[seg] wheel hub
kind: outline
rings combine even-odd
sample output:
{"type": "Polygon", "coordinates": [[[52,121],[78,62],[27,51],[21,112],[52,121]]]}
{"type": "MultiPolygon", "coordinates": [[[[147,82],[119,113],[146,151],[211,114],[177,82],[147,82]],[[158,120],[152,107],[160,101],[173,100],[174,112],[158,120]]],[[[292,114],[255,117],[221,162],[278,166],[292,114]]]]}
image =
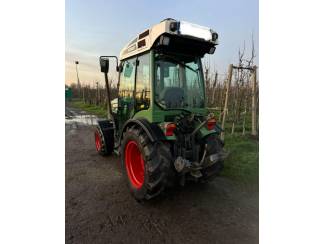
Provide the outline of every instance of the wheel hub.
{"type": "Polygon", "coordinates": [[[136,188],[141,188],[144,182],[144,161],[141,153],[135,141],[129,141],[126,146],[125,149],[125,161],[127,173],[130,181],[132,185],[136,188]]]}
{"type": "Polygon", "coordinates": [[[97,130],[95,133],[95,140],[96,150],[99,151],[101,150],[102,144],[100,135],[99,134],[97,130]]]}

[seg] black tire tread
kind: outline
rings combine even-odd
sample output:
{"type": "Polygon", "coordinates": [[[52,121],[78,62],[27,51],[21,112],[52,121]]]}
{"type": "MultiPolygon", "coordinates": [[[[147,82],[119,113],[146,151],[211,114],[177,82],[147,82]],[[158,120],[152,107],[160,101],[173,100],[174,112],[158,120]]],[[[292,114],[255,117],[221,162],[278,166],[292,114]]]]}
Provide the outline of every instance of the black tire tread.
{"type": "MultiPolygon", "coordinates": [[[[134,126],[128,128],[123,135],[122,144],[123,147],[132,135],[138,138],[137,140],[141,146],[144,158],[146,166],[145,166],[147,178],[142,188],[145,188],[142,194],[132,194],[137,200],[141,200],[145,199],[148,200],[153,198],[159,195],[164,191],[167,184],[168,179],[169,169],[171,167],[172,157],[170,152],[168,146],[159,141],[151,142],[148,136],[142,128],[134,126]]],[[[124,153],[124,148],[122,148],[122,163],[124,161],[123,157],[124,153]]],[[[123,163],[123,167],[125,167],[124,163],[123,163]]]]}
{"type": "Polygon", "coordinates": [[[102,147],[101,148],[98,152],[101,156],[106,156],[111,155],[112,151],[113,151],[111,147],[111,150],[109,150],[109,147],[108,149],[105,141],[105,138],[102,132],[100,127],[98,126],[96,126],[95,130],[95,134],[96,132],[100,135],[101,143],[102,147]]]}

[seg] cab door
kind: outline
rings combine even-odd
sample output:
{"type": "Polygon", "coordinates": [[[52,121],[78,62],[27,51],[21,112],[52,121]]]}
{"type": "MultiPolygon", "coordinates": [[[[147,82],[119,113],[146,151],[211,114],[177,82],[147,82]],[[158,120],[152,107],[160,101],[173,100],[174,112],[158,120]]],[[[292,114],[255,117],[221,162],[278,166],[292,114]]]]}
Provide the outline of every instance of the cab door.
{"type": "Polygon", "coordinates": [[[124,123],[133,116],[134,112],[134,91],[135,85],[136,63],[136,58],[130,58],[132,59],[125,60],[122,65],[122,70],[120,74],[120,80],[118,96],[118,113],[119,129],[120,133],[123,127],[124,123]]]}

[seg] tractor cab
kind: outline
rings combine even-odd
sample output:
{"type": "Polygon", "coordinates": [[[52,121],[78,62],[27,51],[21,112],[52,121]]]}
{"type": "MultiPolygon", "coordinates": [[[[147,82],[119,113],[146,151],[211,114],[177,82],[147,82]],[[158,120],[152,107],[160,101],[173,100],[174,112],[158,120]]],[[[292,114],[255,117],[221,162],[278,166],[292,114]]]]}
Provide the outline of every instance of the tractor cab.
{"type": "Polygon", "coordinates": [[[200,179],[205,180],[211,176],[215,176],[221,169],[222,162],[224,158],[223,143],[219,138],[220,128],[217,124],[213,114],[209,113],[205,106],[205,85],[201,59],[207,54],[214,54],[218,41],[218,34],[209,28],[190,23],[169,18],[140,33],[121,50],[119,60],[114,56],[100,56],[101,71],[105,74],[108,101],[112,101],[110,95],[108,80],[109,58],[116,58],[118,77],[118,95],[116,109],[112,110],[112,104],[108,102],[108,121],[100,122],[95,134],[97,151],[103,155],[110,154],[114,149],[122,158],[122,163],[126,168],[131,190],[136,199],[151,198],[166,185],[161,182],[150,183],[158,175],[163,174],[162,178],[166,177],[179,178],[184,183],[187,178],[200,179]]]}
{"type": "Polygon", "coordinates": [[[186,111],[205,114],[205,87],[201,59],[206,54],[213,54],[218,41],[218,37],[217,33],[208,28],[182,21],[177,21],[173,19],[167,19],[152,27],[142,32],[122,49],[120,54],[119,77],[119,95],[118,102],[121,109],[118,116],[124,121],[132,117],[144,116],[150,122],[159,122],[168,120],[168,115],[175,114],[186,111]],[[148,110],[152,112],[144,113],[148,110]]]}

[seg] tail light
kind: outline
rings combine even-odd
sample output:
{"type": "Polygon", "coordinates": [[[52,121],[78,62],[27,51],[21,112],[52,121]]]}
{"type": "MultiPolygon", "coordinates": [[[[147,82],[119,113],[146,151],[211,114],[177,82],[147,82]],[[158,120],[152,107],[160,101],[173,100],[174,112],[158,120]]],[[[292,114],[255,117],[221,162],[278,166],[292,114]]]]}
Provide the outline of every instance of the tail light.
{"type": "Polygon", "coordinates": [[[214,118],[212,118],[208,120],[207,123],[207,129],[209,130],[213,130],[215,128],[217,120],[214,118]]]}
{"type": "Polygon", "coordinates": [[[165,135],[168,136],[173,136],[174,132],[174,131],[176,128],[176,124],[174,123],[168,123],[167,125],[166,123],[165,130],[165,135]]]}

